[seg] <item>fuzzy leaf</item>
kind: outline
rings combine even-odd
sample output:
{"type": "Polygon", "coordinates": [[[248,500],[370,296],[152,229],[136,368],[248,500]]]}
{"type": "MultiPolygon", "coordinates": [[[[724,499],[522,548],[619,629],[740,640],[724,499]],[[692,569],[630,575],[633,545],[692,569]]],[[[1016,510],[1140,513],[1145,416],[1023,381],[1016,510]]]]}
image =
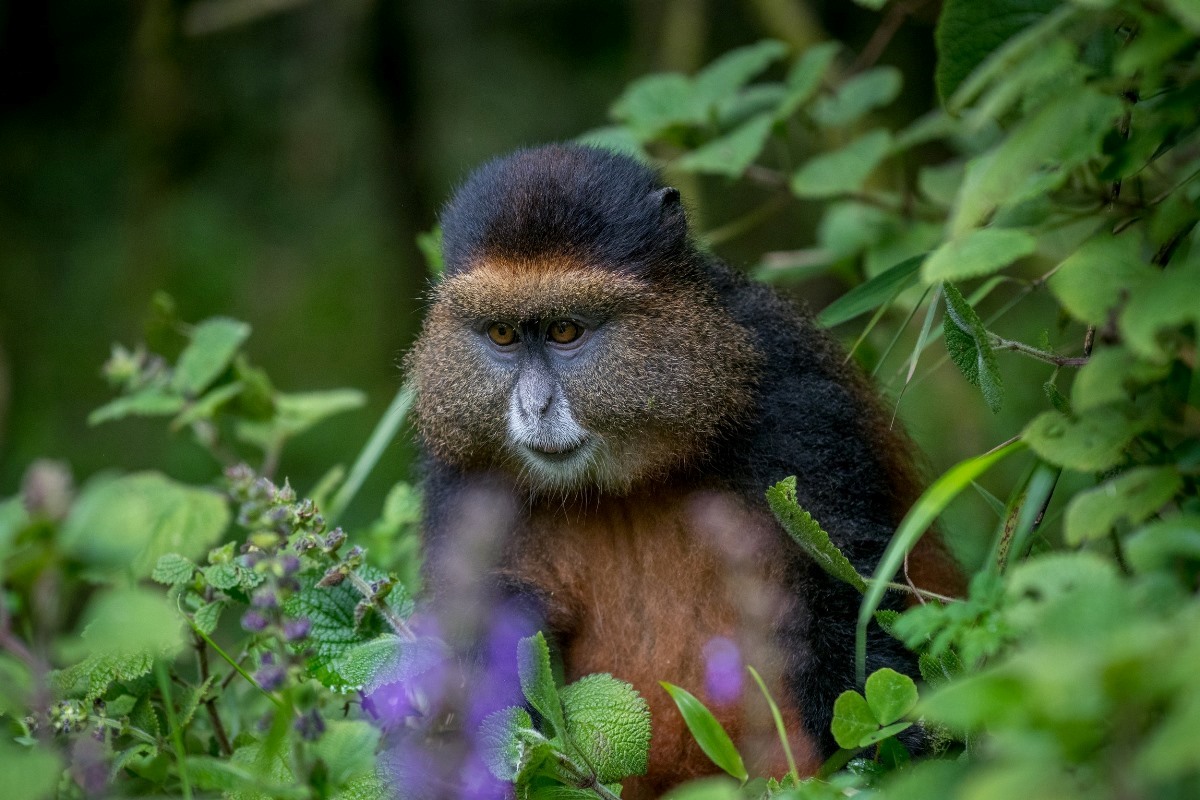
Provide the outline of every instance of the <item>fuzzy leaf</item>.
{"type": "Polygon", "coordinates": [[[161,556],[174,553],[187,557],[198,557],[221,538],[230,520],[230,514],[226,501],[216,493],[178,483],[158,473],[146,472],[118,478],[87,489],[74,506],[63,528],[61,540],[64,550],[101,573],[131,571],[135,577],[149,576],[161,556]]]}
{"type": "Polygon", "coordinates": [[[962,280],[991,274],[1034,252],[1037,243],[1034,237],[1022,231],[1013,229],[984,228],[971,231],[962,236],[948,240],[931,253],[921,268],[921,278],[927,285],[943,281],[962,280]]]}
{"type": "Polygon", "coordinates": [[[825,42],[806,49],[790,68],[786,80],[786,94],[777,111],[777,117],[781,119],[789,117],[807,102],[816,92],[835,57],[843,46],[837,42],[825,42]]]}
{"type": "Polygon", "coordinates": [[[971,384],[980,389],[989,408],[996,414],[1000,409],[1003,401],[1003,385],[994,353],[986,330],[977,314],[953,284],[945,283],[942,288],[946,301],[946,311],[943,328],[947,350],[951,358],[971,384]]]}
{"type": "Polygon", "coordinates": [[[566,731],[562,705],[554,679],[548,645],[542,633],[538,632],[534,636],[521,639],[518,644],[518,669],[521,687],[524,695],[532,707],[548,721],[553,728],[555,736],[563,736],[566,731]]]}
{"type": "Polygon", "coordinates": [[[130,681],[150,673],[154,663],[154,654],[147,651],[101,653],[88,656],[83,661],[52,674],[52,682],[58,692],[79,697],[87,703],[103,695],[114,681],[130,681]]]}
{"type": "Polygon", "coordinates": [[[889,668],[881,668],[869,676],[865,684],[865,699],[876,721],[883,726],[890,726],[914,708],[918,701],[917,687],[911,678],[889,668]]]}
{"type": "Polygon", "coordinates": [[[767,140],[775,118],[770,114],[762,114],[749,120],[731,132],[707,143],[676,161],[673,165],[685,171],[723,175],[732,178],[740,177],[757,158],[767,140]]]}
{"type": "Polygon", "coordinates": [[[1022,436],[1029,445],[1043,460],[1056,465],[1084,472],[1099,471],[1113,467],[1120,462],[1125,448],[1133,438],[1149,424],[1144,418],[1131,418],[1121,406],[1104,406],[1072,420],[1055,411],[1043,412],[1026,426],[1022,436]]]}
{"type": "Polygon", "coordinates": [[[198,568],[191,560],[176,553],[168,553],[159,558],[151,574],[151,578],[155,581],[170,586],[180,585],[190,581],[198,568]]]}
{"type": "Polygon", "coordinates": [[[560,695],[568,738],[583,755],[601,783],[611,783],[646,771],[651,732],[650,713],[645,701],[630,684],[618,680],[607,674],[591,674],[583,677],[562,689],[560,695]]]}
{"type": "Polygon", "coordinates": [[[1049,288],[1070,314],[1082,322],[1100,325],[1106,324],[1111,312],[1127,299],[1131,290],[1154,276],[1154,269],[1140,256],[1138,239],[1131,235],[1114,236],[1102,235],[1089,240],[1062,263],[1048,281],[1049,288]]]}
{"type": "Polygon", "coordinates": [[[521,729],[532,729],[533,723],[527,711],[519,707],[513,706],[496,711],[484,719],[479,730],[479,744],[481,755],[492,774],[501,780],[514,781],[519,771],[524,747],[518,733],[521,729]]]}
{"type": "Polygon", "coordinates": [[[796,490],[796,477],[791,475],[767,490],[768,505],[785,530],[818,565],[831,575],[853,586],[861,592],[866,590],[866,582],[840,550],[810,514],[798,505],[796,490]]]}
{"type": "Polygon", "coordinates": [[[1182,486],[1182,479],[1175,467],[1157,467],[1143,466],[1134,468],[1090,490],[1076,495],[1067,508],[1064,527],[1064,536],[1068,544],[1073,546],[1103,537],[1122,520],[1135,525],[1147,519],[1173,498],[1182,486]]]}
{"type": "Polygon", "coordinates": [[[190,343],[181,354],[176,364],[172,380],[172,390],[189,395],[198,395],[229,366],[240,347],[250,334],[250,326],[246,323],[231,319],[217,317],[200,323],[192,330],[190,343]]]}
{"type": "Polygon", "coordinates": [[[682,688],[666,682],[660,682],[677,706],[690,732],[709,759],[728,774],[743,782],[749,777],[742,758],[728,734],[715,717],[696,697],[682,688]]]}
{"type": "Polygon", "coordinates": [[[790,185],[793,193],[803,198],[824,198],[857,191],[888,154],[891,148],[891,136],[886,130],[875,130],[865,134],[839,150],[819,155],[808,162],[793,174],[790,185]]]}
{"type": "Polygon", "coordinates": [[[193,614],[193,622],[200,631],[207,635],[211,635],[215,630],[219,622],[220,616],[227,604],[222,601],[215,601],[202,604],[193,614]]]}
{"type": "Polygon", "coordinates": [[[401,665],[404,650],[416,645],[391,634],[385,634],[377,638],[351,646],[346,653],[335,661],[332,668],[348,688],[358,690],[369,689],[396,672],[401,665]]]}
{"type": "Polygon", "coordinates": [[[1125,347],[1109,347],[1094,351],[1086,364],[1078,373],[1071,389],[1072,407],[1080,414],[1102,406],[1130,400],[1139,388],[1164,379],[1170,371],[1169,364],[1143,360],[1125,347]]]}
{"type": "Polygon", "coordinates": [[[1178,561],[1200,562],[1200,515],[1193,513],[1151,523],[1130,536],[1125,543],[1129,563],[1137,572],[1146,573],[1169,566],[1178,561]]]}
{"type": "Polygon", "coordinates": [[[831,729],[838,746],[848,749],[860,748],[863,738],[875,733],[880,727],[865,698],[856,691],[846,690],[835,700],[831,729]]]}
{"type": "Polygon", "coordinates": [[[328,771],[328,777],[333,787],[341,787],[353,781],[375,774],[376,753],[380,738],[380,730],[365,720],[335,720],[326,721],[326,729],[314,747],[316,756],[323,761],[328,771]]]}
{"type": "Polygon", "coordinates": [[[1125,336],[1126,343],[1132,351],[1147,359],[1161,360],[1172,351],[1164,348],[1159,339],[1164,329],[1181,328],[1188,325],[1200,330],[1200,303],[1196,303],[1196,291],[1200,283],[1200,249],[1194,250],[1191,259],[1183,265],[1154,273],[1143,283],[1131,287],[1129,301],[1120,315],[1120,327],[1125,336]]]}

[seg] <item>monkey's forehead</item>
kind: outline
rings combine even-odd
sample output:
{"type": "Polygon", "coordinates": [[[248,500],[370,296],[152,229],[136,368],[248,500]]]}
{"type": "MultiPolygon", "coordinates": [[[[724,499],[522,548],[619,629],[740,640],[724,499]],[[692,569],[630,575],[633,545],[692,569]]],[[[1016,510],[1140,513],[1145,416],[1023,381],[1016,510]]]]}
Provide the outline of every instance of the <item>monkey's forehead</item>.
{"type": "Polygon", "coordinates": [[[457,316],[468,319],[496,319],[522,321],[577,314],[605,316],[627,313],[646,308],[658,295],[645,280],[598,267],[579,266],[563,259],[532,262],[487,261],[446,279],[435,289],[434,300],[457,316]]]}

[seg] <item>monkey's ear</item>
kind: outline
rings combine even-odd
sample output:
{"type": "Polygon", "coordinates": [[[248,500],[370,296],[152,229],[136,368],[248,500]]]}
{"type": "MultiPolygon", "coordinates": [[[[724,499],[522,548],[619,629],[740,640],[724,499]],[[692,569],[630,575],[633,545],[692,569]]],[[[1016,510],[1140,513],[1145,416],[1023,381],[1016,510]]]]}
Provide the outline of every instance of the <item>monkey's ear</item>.
{"type": "Polygon", "coordinates": [[[680,194],[679,190],[673,187],[664,187],[653,192],[652,195],[656,200],[660,208],[665,209],[672,206],[678,206],[680,202],[680,194]]]}

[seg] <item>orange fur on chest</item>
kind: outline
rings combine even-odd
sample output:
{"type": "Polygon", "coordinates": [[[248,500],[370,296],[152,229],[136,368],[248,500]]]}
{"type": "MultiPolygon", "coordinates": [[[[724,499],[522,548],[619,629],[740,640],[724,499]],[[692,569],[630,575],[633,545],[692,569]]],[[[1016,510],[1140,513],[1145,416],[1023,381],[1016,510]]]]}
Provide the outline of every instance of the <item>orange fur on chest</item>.
{"type": "Polygon", "coordinates": [[[537,585],[546,594],[550,626],[560,633],[567,680],[602,671],[631,683],[650,704],[653,732],[648,777],[626,782],[626,797],[652,796],[685,779],[717,771],[686,730],[680,715],[658,681],[668,681],[687,689],[707,703],[734,738],[767,774],[781,774],[783,760],[765,704],[745,674],[743,700],[722,706],[707,695],[705,647],[718,636],[736,643],[743,660],[761,672],[788,716],[798,759],[816,764],[816,749],[802,734],[799,716],[791,706],[780,678],[782,660],[773,631],[789,605],[780,585],[777,530],[762,512],[748,509],[735,497],[722,493],[661,490],[652,494],[605,499],[592,509],[548,509],[534,514],[518,538],[517,555],[505,571],[523,581],[537,585]]]}

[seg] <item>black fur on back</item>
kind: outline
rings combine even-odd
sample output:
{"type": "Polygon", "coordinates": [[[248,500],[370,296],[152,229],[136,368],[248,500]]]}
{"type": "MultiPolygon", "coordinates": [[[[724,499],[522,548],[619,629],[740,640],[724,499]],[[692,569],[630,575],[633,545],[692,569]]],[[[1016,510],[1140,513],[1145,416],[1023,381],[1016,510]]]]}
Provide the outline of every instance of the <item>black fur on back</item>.
{"type": "Polygon", "coordinates": [[[660,277],[663,269],[676,272],[691,263],[692,248],[688,239],[686,219],[676,191],[664,188],[655,172],[634,159],[596,148],[574,145],[553,145],[515,152],[488,162],[474,172],[458,190],[441,214],[445,268],[448,277],[472,267],[480,256],[525,260],[548,256],[576,256],[590,265],[648,277],[660,277]]]}

